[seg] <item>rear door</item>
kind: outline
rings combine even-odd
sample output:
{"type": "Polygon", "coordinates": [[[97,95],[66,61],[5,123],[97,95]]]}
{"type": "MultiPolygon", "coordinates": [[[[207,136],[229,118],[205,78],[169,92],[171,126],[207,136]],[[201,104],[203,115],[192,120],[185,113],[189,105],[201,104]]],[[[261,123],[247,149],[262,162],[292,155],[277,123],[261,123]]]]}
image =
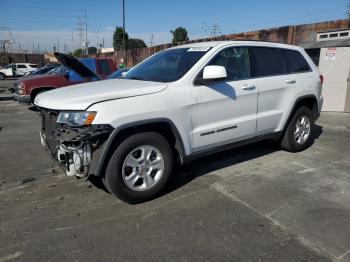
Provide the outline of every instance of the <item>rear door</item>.
{"type": "Polygon", "coordinates": [[[286,110],[286,105],[289,105],[293,97],[294,90],[297,85],[297,77],[293,74],[287,74],[285,64],[283,57],[283,50],[279,48],[269,47],[251,47],[250,49],[252,56],[252,77],[256,78],[258,82],[259,94],[258,99],[257,122],[257,135],[260,135],[277,131],[279,125],[282,120],[286,110]]]}
{"type": "Polygon", "coordinates": [[[16,67],[16,75],[22,76],[23,75],[28,71],[27,65],[25,64],[17,64],[16,67]]]}
{"type": "MultiPolygon", "coordinates": [[[[195,98],[198,102],[192,112],[193,134],[193,149],[197,151],[249,138],[255,136],[256,126],[257,96],[257,80],[250,77],[250,63],[248,47],[228,47],[218,53],[211,61],[208,65],[219,65],[225,67],[227,72],[227,79],[221,81],[211,82],[193,87],[193,93],[195,98]]],[[[202,76],[201,72],[198,77],[202,76]]]]}

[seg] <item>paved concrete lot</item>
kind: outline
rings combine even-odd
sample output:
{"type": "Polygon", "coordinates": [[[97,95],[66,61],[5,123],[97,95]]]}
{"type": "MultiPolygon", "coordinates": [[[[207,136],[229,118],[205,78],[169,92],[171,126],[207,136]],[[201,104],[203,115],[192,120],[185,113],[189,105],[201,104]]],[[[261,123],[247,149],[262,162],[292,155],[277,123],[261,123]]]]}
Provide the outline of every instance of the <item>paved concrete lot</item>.
{"type": "Polygon", "coordinates": [[[0,109],[0,261],[203,261],[350,261],[350,114],[323,113],[317,124],[317,139],[311,148],[301,153],[294,154],[281,151],[272,142],[262,142],[200,159],[176,171],[176,178],[168,192],[154,201],[132,206],[119,201],[104,191],[82,180],[67,177],[55,167],[41,147],[38,135],[40,121],[35,113],[11,101],[1,101],[0,109]],[[23,178],[36,179],[23,184],[23,178]]]}
{"type": "Polygon", "coordinates": [[[13,98],[13,94],[8,91],[9,88],[13,86],[13,82],[14,83],[16,79],[14,78],[10,78],[5,80],[0,80],[0,101],[5,101],[14,99],[13,98]]]}

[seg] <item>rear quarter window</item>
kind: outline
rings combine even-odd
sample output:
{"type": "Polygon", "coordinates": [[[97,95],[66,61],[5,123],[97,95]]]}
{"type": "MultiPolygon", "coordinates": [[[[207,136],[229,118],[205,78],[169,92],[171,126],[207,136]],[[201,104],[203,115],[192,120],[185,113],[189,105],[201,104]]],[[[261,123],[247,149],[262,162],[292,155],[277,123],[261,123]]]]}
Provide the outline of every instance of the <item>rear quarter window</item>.
{"type": "Polygon", "coordinates": [[[286,73],[285,68],[283,57],[280,48],[260,47],[252,47],[250,48],[252,64],[251,69],[251,73],[252,77],[263,77],[281,75],[286,73]]]}
{"type": "Polygon", "coordinates": [[[282,52],[284,57],[286,68],[287,73],[296,73],[309,72],[312,70],[311,69],[308,63],[304,57],[300,52],[293,50],[284,49],[282,52]]]}

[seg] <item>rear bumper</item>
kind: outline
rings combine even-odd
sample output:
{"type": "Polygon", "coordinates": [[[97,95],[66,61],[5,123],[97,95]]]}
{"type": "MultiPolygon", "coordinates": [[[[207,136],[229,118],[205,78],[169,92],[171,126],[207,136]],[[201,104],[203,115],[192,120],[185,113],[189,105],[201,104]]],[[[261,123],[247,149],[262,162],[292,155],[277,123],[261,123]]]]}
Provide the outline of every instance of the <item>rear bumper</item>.
{"type": "Polygon", "coordinates": [[[14,96],[14,100],[20,102],[18,103],[23,104],[30,105],[31,103],[31,99],[30,95],[21,95],[17,93],[15,93],[14,96]]]}

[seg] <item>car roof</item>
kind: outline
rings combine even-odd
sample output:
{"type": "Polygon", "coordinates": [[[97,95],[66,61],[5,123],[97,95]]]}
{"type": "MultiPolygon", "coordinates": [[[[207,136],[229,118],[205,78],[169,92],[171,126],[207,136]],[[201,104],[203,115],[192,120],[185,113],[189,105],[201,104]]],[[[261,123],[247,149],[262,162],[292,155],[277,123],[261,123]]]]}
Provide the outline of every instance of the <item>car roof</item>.
{"type": "Polygon", "coordinates": [[[299,49],[301,48],[293,45],[284,44],[275,42],[260,41],[250,40],[239,40],[235,41],[229,40],[225,40],[227,41],[214,41],[200,42],[192,43],[181,45],[174,47],[172,47],[173,49],[180,48],[205,47],[220,47],[228,45],[247,45],[262,46],[275,47],[293,49],[299,49]]]}

